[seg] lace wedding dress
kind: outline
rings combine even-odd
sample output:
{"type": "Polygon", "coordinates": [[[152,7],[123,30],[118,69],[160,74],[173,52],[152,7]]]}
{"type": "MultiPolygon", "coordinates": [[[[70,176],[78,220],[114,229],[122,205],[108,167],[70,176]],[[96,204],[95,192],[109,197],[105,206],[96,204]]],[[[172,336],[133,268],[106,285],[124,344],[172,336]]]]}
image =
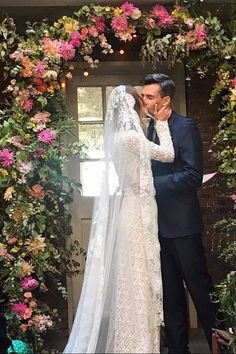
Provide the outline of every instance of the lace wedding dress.
{"type": "Polygon", "coordinates": [[[169,129],[167,122],[156,122],[156,129],[160,142],[159,146],[147,140],[140,126],[139,118],[134,108],[135,102],[133,96],[126,93],[125,86],[120,86],[112,92],[109,101],[105,126],[105,144],[104,175],[100,197],[95,202],[83,287],[79,304],[70,337],[64,353],[160,353],[160,327],[163,321],[162,308],[162,285],[160,265],[160,251],[157,226],[157,209],[151,169],[150,158],[166,162],[172,162],[174,158],[174,151],[169,129]],[[117,175],[116,190],[112,192],[111,186],[114,182],[114,169],[117,175]]]}

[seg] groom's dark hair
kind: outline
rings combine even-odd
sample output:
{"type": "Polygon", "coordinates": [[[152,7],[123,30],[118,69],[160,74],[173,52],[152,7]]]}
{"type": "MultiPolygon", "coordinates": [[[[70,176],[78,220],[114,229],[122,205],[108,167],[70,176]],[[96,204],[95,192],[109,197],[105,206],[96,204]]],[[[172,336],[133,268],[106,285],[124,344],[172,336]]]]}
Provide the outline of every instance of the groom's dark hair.
{"type": "Polygon", "coordinates": [[[160,91],[161,97],[169,96],[172,100],[174,96],[176,91],[176,88],[174,83],[173,80],[171,80],[169,76],[161,73],[155,73],[153,74],[149,74],[145,77],[143,81],[143,85],[156,84],[158,84],[160,87],[160,91]]]}

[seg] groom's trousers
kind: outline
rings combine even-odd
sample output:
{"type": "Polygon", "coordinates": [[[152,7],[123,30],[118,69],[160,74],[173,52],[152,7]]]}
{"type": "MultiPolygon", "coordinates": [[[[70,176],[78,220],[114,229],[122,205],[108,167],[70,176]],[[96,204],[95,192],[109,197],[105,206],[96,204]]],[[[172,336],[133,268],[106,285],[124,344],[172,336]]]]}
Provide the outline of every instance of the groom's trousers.
{"type": "Polygon", "coordinates": [[[189,324],[185,289],[183,281],[184,281],[192,298],[200,320],[205,332],[210,349],[212,342],[212,329],[215,325],[215,320],[217,309],[217,305],[211,301],[210,295],[214,290],[211,278],[208,273],[202,240],[200,234],[176,238],[164,238],[160,234],[162,275],[163,281],[164,315],[166,338],[167,345],[170,353],[184,354],[189,352],[188,346],[189,340],[189,324]]]}

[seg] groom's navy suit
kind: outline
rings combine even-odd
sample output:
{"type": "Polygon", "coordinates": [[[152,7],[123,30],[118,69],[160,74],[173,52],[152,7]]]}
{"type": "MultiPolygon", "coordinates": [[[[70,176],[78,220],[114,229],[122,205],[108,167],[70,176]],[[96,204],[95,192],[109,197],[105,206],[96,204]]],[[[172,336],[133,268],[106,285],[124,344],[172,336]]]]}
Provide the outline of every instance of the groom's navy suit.
{"type": "MultiPolygon", "coordinates": [[[[188,353],[188,322],[187,307],[183,279],[187,286],[195,305],[197,312],[206,334],[209,345],[211,346],[211,330],[214,325],[216,306],[211,303],[210,294],[213,290],[212,282],[207,270],[203,246],[202,247],[201,233],[203,226],[197,194],[197,189],[201,186],[203,173],[202,154],[202,145],[198,129],[193,121],[176,113],[172,112],[168,122],[175,150],[175,159],[173,163],[163,163],[156,161],[152,161],[152,166],[158,211],[159,236],[161,247],[161,254],[163,285],[164,305],[164,316],[166,328],[167,345],[170,353],[188,353]]],[[[148,139],[159,144],[158,138],[155,132],[153,121],[151,121],[148,130],[148,139]]]]}

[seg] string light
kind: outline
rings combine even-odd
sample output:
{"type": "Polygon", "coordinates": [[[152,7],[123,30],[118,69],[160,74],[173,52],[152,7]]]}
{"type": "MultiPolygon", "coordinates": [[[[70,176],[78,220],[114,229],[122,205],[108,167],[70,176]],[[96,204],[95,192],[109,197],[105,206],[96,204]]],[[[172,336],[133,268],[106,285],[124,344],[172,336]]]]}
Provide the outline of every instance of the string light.
{"type": "Polygon", "coordinates": [[[124,55],[125,52],[124,49],[120,49],[119,51],[120,55],[124,55]]]}
{"type": "Polygon", "coordinates": [[[87,77],[89,76],[89,73],[87,69],[84,69],[83,74],[86,78],[87,77]]]}

